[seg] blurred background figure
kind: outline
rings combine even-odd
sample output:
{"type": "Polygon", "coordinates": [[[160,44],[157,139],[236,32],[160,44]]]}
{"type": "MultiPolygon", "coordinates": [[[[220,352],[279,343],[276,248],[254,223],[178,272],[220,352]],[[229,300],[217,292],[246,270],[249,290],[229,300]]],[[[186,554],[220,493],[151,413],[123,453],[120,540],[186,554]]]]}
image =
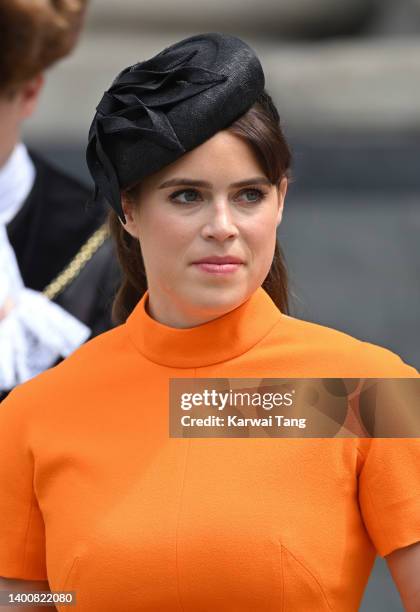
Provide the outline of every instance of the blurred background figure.
{"type": "MultiPolygon", "coordinates": [[[[215,0],[206,3],[189,0],[91,0],[85,34],[72,57],[49,72],[49,84],[40,111],[25,129],[26,141],[80,177],[89,180],[84,155],[92,112],[100,96],[122,67],[148,58],[177,39],[202,32],[219,31],[237,35],[252,45],[261,60],[288,139],[292,144],[295,159],[294,182],[289,188],[284,216],[279,232],[292,283],[292,315],[342,330],[393,350],[408,363],[420,368],[420,251],[420,0],[215,0]]],[[[402,607],[383,560],[378,561],[360,612],[399,612],[402,607]]]]}
{"type": "MultiPolygon", "coordinates": [[[[14,386],[39,373],[70,353],[90,337],[111,327],[110,310],[113,290],[117,280],[116,264],[104,224],[105,209],[86,207],[90,192],[83,184],[60,170],[23,144],[21,140],[21,125],[34,111],[44,83],[44,70],[71,51],[76,43],[84,17],[86,0],[3,0],[0,6],[0,400],[14,386]]],[[[63,124],[72,103],[71,92],[59,110],[63,124]]]]}

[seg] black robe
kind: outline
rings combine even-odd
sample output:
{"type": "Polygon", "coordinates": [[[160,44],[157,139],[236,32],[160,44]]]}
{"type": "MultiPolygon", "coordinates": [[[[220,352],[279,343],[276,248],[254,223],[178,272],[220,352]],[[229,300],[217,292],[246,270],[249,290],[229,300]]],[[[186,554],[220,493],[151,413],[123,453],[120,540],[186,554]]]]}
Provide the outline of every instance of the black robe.
{"type": "MultiPolygon", "coordinates": [[[[36,174],[34,185],[28,197],[16,215],[6,226],[9,241],[14,250],[23,281],[26,287],[42,292],[47,286],[70,262],[89,238],[106,221],[106,208],[100,205],[88,206],[89,189],[30,150],[30,156],[35,166],[36,174]]],[[[111,241],[108,237],[74,279],[53,299],[57,304],[91,328],[91,337],[103,332],[112,327],[111,314],[112,301],[120,280],[120,271],[111,241]]]]}

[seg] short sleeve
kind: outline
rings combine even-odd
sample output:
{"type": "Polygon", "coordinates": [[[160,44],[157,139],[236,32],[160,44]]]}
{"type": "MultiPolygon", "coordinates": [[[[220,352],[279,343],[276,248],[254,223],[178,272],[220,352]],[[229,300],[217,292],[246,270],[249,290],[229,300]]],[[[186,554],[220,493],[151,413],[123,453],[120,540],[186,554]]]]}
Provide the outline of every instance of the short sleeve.
{"type": "Polygon", "coordinates": [[[420,541],[420,438],[371,438],[359,476],[359,500],[362,516],[369,535],[379,555],[383,557],[395,550],[420,541]]]}
{"type": "Polygon", "coordinates": [[[32,580],[47,580],[45,557],[45,532],[43,520],[34,491],[34,462],[28,438],[28,426],[27,393],[21,393],[23,385],[14,389],[0,405],[0,577],[32,580]]]}
{"type": "Polygon", "coordinates": [[[364,349],[363,354],[359,354],[360,361],[363,365],[363,376],[370,377],[397,378],[419,378],[420,374],[417,369],[403,360],[399,355],[384,347],[363,341],[362,345],[364,349]]]}

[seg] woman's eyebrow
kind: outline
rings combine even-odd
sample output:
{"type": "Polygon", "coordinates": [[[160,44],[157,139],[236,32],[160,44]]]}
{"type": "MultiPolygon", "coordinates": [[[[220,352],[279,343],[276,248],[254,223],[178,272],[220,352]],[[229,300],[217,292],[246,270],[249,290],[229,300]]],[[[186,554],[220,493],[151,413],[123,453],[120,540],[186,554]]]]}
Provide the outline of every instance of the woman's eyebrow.
{"type": "MultiPolygon", "coordinates": [[[[214,186],[210,183],[205,181],[192,179],[188,178],[173,178],[166,181],[159,185],[158,189],[182,185],[191,185],[199,187],[211,188],[214,186]]],[[[259,184],[272,185],[268,178],[264,177],[255,177],[247,179],[241,181],[235,182],[229,185],[229,187],[238,187],[245,186],[251,184],[259,184]]]]}

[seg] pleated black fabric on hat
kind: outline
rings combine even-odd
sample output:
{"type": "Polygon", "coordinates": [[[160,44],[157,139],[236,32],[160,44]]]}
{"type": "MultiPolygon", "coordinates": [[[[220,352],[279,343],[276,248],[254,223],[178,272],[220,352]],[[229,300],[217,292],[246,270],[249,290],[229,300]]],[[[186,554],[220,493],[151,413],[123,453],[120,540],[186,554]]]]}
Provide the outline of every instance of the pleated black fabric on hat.
{"type": "Polygon", "coordinates": [[[186,38],[168,47],[150,59],[133,65],[123,70],[102,97],[91,125],[86,156],[89,169],[95,183],[94,199],[105,198],[125,224],[120,192],[140,181],[204,142],[220,130],[227,127],[250,108],[264,88],[264,74],[259,60],[254,51],[243,41],[237,37],[220,33],[205,33],[186,38]]]}

